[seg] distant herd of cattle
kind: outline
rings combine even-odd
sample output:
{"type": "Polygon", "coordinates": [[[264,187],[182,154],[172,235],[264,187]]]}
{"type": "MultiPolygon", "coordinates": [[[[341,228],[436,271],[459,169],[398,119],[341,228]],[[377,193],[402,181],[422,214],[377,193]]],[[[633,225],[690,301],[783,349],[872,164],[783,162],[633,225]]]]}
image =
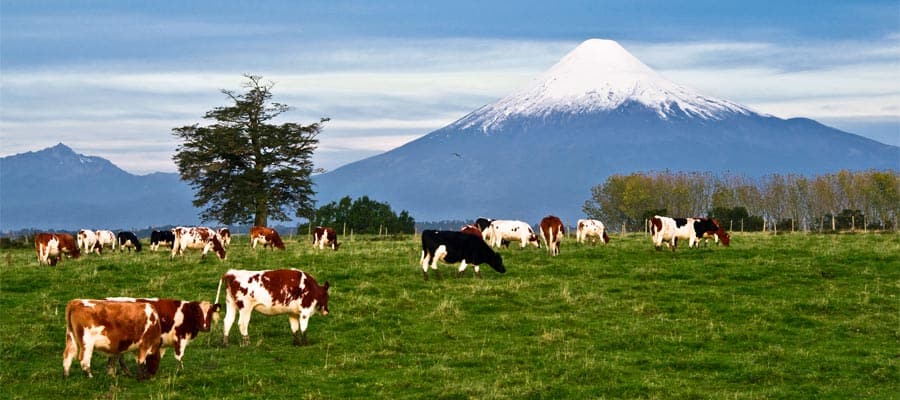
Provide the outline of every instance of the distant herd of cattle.
{"type": "MultiPolygon", "coordinates": [[[[253,271],[231,269],[221,276],[215,303],[152,298],[73,299],[66,306],[66,344],[63,356],[64,375],[68,376],[71,363],[77,355],[83,370],[89,378],[92,350],[97,349],[110,355],[107,366],[108,373],[115,375],[117,360],[124,373],[129,373],[120,354],[133,351],[138,365],[138,378],[143,379],[156,373],[165,348],[172,347],[180,368],[186,345],[201,332],[208,332],[220,308],[219,295],[224,285],[226,306],[223,331],[223,344],[227,346],[229,333],[236,317],[243,345],[249,344],[248,327],[251,314],[255,310],[267,315],[288,314],[295,345],[307,345],[306,332],[309,318],[318,310],[323,316],[328,314],[328,282],[320,286],[311,275],[296,269],[253,271]]],[[[522,248],[530,244],[540,248],[542,239],[549,255],[558,256],[565,229],[561,219],[548,215],[539,224],[540,238],[525,221],[480,219],[458,231],[424,230],[421,235],[422,252],[420,260],[424,279],[428,280],[429,267],[440,278],[437,262],[458,263],[457,278],[472,264],[475,275],[481,277],[479,265],[486,264],[499,273],[506,273],[501,255],[493,249],[517,240],[522,248]]],[[[78,231],[77,238],[65,233],[40,233],[34,239],[40,265],[55,265],[65,254],[76,259],[83,252],[101,254],[104,248],[141,251],[141,243],[132,232],[121,232],[116,236],[109,230],[84,230],[78,231]]],[[[714,218],[674,218],[655,216],[648,221],[652,242],[658,251],[664,243],[674,251],[679,240],[687,240],[690,247],[696,247],[702,239],[713,239],[728,247],[731,238],[714,218]]],[[[200,249],[203,255],[212,250],[223,261],[232,236],[227,228],[216,230],[204,227],[178,227],[167,231],[153,231],[150,240],[151,250],[157,251],[160,245],[171,246],[171,258],[183,254],[185,249],[200,249]]],[[[580,243],[609,243],[609,236],[601,221],[582,218],[577,225],[576,240],[580,243]]],[[[252,248],[258,246],[286,249],[278,233],[272,228],[253,226],[249,235],[252,248]]],[[[317,227],[313,233],[313,248],[338,250],[340,244],[332,227],[317,227]]]]}

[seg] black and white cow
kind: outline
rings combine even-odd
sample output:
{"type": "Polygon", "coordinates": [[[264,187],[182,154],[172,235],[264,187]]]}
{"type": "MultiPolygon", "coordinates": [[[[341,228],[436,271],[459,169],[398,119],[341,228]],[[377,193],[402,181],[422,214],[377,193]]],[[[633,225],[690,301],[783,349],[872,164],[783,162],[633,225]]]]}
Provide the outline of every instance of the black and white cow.
{"type": "Polygon", "coordinates": [[[441,274],[437,267],[437,261],[441,260],[447,263],[461,263],[456,276],[460,277],[465,270],[468,263],[474,264],[475,275],[481,277],[479,265],[485,263],[489,265],[495,270],[504,274],[506,270],[503,265],[501,256],[492,250],[490,246],[482,239],[473,235],[456,231],[424,230],[422,234],[422,253],[421,262],[424,280],[428,280],[428,266],[435,271],[440,280],[441,274]]]}
{"type": "Polygon", "coordinates": [[[117,241],[118,245],[120,251],[124,251],[127,247],[129,252],[134,248],[136,253],[141,251],[141,244],[139,240],[136,235],[132,232],[128,231],[123,231],[118,233],[117,237],[117,241]]]}
{"type": "Polygon", "coordinates": [[[160,231],[154,230],[151,232],[150,243],[150,247],[151,251],[157,251],[160,245],[172,246],[175,241],[175,237],[174,233],[170,230],[164,231],[160,231]]]}

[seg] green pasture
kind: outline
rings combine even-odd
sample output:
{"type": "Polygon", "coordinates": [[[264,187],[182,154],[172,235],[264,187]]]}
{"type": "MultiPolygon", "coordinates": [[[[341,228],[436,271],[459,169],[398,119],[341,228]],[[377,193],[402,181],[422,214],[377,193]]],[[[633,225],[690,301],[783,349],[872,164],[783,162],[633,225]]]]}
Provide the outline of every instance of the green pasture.
{"type": "Polygon", "coordinates": [[[656,252],[646,235],[613,236],[610,244],[593,247],[564,240],[560,257],[550,258],[543,249],[501,249],[508,272],[502,275],[485,266],[482,279],[473,278],[471,267],[463,278],[454,278],[455,266],[442,265],[444,279],[424,281],[419,267],[420,247],[415,237],[347,237],[339,252],[313,250],[305,237],[286,241],[287,251],[251,250],[246,237],[235,237],[225,262],[193,251],[171,261],[168,251],[132,253],[110,253],[65,260],[57,267],[39,266],[33,248],[0,249],[0,398],[23,399],[345,399],[352,398],[419,399],[636,399],[696,399],[900,398],[900,237],[896,234],[737,234],[733,235],[732,246],[656,252]],[[298,268],[331,285],[330,315],[311,318],[308,333],[310,346],[293,347],[287,316],[253,315],[250,325],[251,346],[241,347],[236,323],[229,348],[222,347],[222,321],[188,346],[181,371],[169,349],[156,376],[148,381],[105,374],[106,355],[95,353],[92,380],[83,374],[75,360],[70,378],[63,378],[64,308],[69,299],[114,296],[168,297],[190,300],[214,300],[219,277],[228,269],[298,268]]]}

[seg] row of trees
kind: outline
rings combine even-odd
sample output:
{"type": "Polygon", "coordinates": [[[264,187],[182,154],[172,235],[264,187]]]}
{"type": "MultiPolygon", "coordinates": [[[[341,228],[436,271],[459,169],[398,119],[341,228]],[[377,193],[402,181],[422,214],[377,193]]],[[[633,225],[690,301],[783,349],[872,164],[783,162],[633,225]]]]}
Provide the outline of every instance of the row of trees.
{"type": "Polygon", "coordinates": [[[775,174],[756,179],[738,175],[725,174],[665,172],[612,175],[603,183],[591,188],[592,196],[584,205],[583,210],[588,216],[603,220],[611,227],[625,226],[628,230],[643,230],[646,219],[655,214],[673,216],[711,216],[738,230],[738,219],[745,230],[787,229],[806,230],[829,230],[853,228],[895,229],[900,215],[900,175],[895,171],[843,171],[812,177],[793,174],[775,174]]]}
{"type": "MultiPolygon", "coordinates": [[[[318,209],[311,220],[313,226],[330,226],[341,230],[345,228],[355,233],[368,233],[372,234],[393,233],[415,233],[415,222],[405,209],[398,215],[392,210],[388,203],[371,200],[367,195],[352,201],[348,195],[337,201],[328,203],[318,209]]],[[[300,230],[305,228],[301,225],[300,230]]]]}

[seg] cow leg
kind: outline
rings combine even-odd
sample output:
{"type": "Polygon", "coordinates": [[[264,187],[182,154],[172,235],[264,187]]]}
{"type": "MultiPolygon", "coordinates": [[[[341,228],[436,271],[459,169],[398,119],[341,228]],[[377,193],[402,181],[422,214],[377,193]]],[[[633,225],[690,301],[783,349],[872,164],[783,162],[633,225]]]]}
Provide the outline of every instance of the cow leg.
{"type": "Polygon", "coordinates": [[[435,254],[432,256],[431,265],[431,269],[434,270],[437,276],[437,279],[441,280],[442,276],[438,268],[437,263],[439,259],[443,261],[446,256],[448,252],[445,245],[441,245],[435,250],[435,254]]]}
{"type": "Polygon", "coordinates": [[[252,311],[252,308],[245,304],[245,308],[239,310],[238,322],[239,330],[242,336],[242,346],[250,345],[250,341],[248,331],[249,322],[252,311]]]}
{"type": "MultiPolygon", "coordinates": [[[[189,342],[189,339],[177,339],[174,345],[175,357],[179,364],[178,369],[181,370],[184,368],[182,358],[183,358],[185,349],[189,342]]],[[[164,354],[165,349],[161,347],[160,352],[160,356],[161,358],[164,354]]]]}
{"type": "Polygon", "coordinates": [[[235,310],[237,306],[233,300],[227,300],[227,305],[226,312],[223,323],[223,346],[228,347],[228,335],[233,324],[235,319],[235,310]]]}
{"type": "Polygon", "coordinates": [[[82,369],[89,378],[92,378],[93,376],[91,372],[91,362],[93,347],[93,343],[89,341],[90,342],[84,343],[84,348],[81,354],[80,362],[82,369]]]}
{"type": "Polygon", "coordinates": [[[130,368],[127,366],[121,354],[116,354],[118,355],[113,356],[118,359],[118,363],[121,370],[125,376],[131,376],[130,368]]]}
{"type": "Polygon", "coordinates": [[[302,314],[300,316],[291,314],[289,318],[290,325],[293,337],[293,345],[296,346],[305,345],[307,344],[305,335],[304,334],[302,342],[298,339],[298,335],[297,333],[300,328],[301,321],[307,322],[309,317],[302,314]]]}
{"type": "Polygon", "coordinates": [[[462,260],[458,269],[456,276],[458,278],[460,278],[465,270],[467,266],[467,265],[465,260],[462,260]]]}
{"type": "Polygon", "coordinates": [[[65,349],[63,355],[63,362],[64,376],[68,378],[71,364],[74,359],[78,354],[78,344],[77,344],[74,336],[71,332],[67,332],[66,337],[66,344],[65,349]]]}
{"type": "Polygon", "coordinates": [[[479,279],[483,279],[482,275],[480,271],[480,267],[477,265],[473,265],[473,269],[476,275],[479,279]]]}
{"type": "Polygon", "coordinates": [[[425,250],[423,250],[422,255],[420,262],[422,267],[424,280],[428,282],[428,266],[430,261],[430,257],[429,256],[425,250]]]}

